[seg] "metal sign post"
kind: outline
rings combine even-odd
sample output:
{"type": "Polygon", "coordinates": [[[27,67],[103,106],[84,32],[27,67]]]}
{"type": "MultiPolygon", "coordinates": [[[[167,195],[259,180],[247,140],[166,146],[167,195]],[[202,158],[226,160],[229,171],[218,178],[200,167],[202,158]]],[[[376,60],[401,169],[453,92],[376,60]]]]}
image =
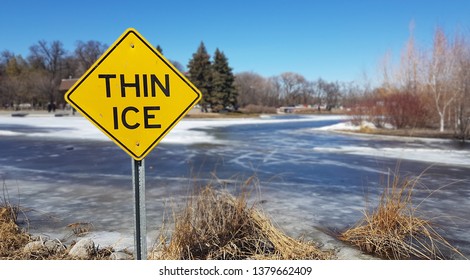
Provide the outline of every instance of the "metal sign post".
{"type": "Polygon", "coordinates": [[[134,213],[135,221],[134,240],[135,256],[136,260],[147,260],[147,240],[146,219],[145,196],[145,167],[144,160],[138,160],[132,159],[133,186],[134,198],[134,213]]]}

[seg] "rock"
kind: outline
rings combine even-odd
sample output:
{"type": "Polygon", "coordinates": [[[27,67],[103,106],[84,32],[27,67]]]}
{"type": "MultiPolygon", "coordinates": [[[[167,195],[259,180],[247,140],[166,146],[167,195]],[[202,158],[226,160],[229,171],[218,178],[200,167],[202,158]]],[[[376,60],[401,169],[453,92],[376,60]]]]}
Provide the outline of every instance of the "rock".
{"type": "Polygon", "coordinates": [[[34,241],[27,243],[23,249],[23,253],[31,255],[32,254],[42,253],[44,249],[44,245],[42,241],[34,241]]]}
{"type": "Polygon", "coordinates": [[[66,248],[59,240],[48,240],[44,242],[44,247],[48,250],[49,254],[59,254],[64,252],[66,248]]]}
{"type": "Polygon", "coordinates": [[[124,252],[113,252],[110,256],[109,258],[112,260],[132,260],[133,258],[133,256],[124,252]]]}
{"type": "Polygon", "coordinates": [[[47,257],[53,255],[64,252],[66,248],[59,240],[49,240],[43,241],[41,237],[39,240],[37,238],[25,245],[26,246],[22,249],[24,253],[30,256],[34,256],[39,258],[43,257],[47,257]]]}
{"type": "Polygon", "coordinates": [[[78,241],[71,249],[68,254],[72,257],[82,259],[88,259],[92,257],[92,256],[96,254],[96,250],[94,242],[90,239],[86,238],[78,241]]]}
{"type": "Polygon", "coordinates": [[[32,236],[30,237],[31,241],[42,241],[43,240],[42,236],[36,235],[38,236],[32,236]]]}

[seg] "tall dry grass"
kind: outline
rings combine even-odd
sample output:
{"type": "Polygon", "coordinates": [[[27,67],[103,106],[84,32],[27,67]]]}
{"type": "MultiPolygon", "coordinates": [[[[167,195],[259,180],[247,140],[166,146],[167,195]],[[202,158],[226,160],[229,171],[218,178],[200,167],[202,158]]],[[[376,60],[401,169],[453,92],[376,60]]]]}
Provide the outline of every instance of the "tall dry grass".
{"type": "Polygon", "coordinates": [[[2,197],[0,201],[0,259],[18,259],[21,251],[25,244],[26,244],[30,241],[30,237],[25,230],[21,229],[17,224],[18,215],[21,211],[19,205],[15,205],[10,202],[8,190],[4,181],[2,191],[2,197]]]}
{"type": "Polygon", "coordinates": [[[444,259],[446,255],[443,251],[455,253],[466,258],[442,236],[437,232],[435,224],[421,215],[418,208],[420,204],[414,207],[413,200],[413,192],[420,184],[423,173],[414,178],[409,176],[401,177],[398,171],[390,172],[380,198],[378,205],[374,210],[366,209],[364,212],[364,217],[353,227],[340,234],[339,238],[344,241],[351,243],[358,247],[363,251],[386,259],[444,259]]]}
{"type": "MultiPolygon", "coordinates": [[[[213,186],[208,185],[189,198],[183,210],[174,216],[174,228],[170,237],[163,231],[159,234],[158,243],[150,254],[150,258],[155,259],[189,260],[202,259],[230,260],[251,259],[284,259],[288,260],[301,259],[330,259],[334,257],[331,252],[322,251],[316,247],[314,243],[305,242],[290,237],[277,228],[273,224],[262,212],[255,208],[255,203],[249,207],[248,202],[251,192],[245,188],[235,197],[226,190],[216,190],[213,186]]],[[[244,183],[245,187],[250,184],[252,178],[244,183]]]]}
{"type": "Polygon", "coordinates": [[[11,207],[3,205],[0,205],[0,259],[17,259],[21,252],[23,247],[30,241],[30,237],[25,231],[18,227],[13,218],[16,215],[11,207]]]}

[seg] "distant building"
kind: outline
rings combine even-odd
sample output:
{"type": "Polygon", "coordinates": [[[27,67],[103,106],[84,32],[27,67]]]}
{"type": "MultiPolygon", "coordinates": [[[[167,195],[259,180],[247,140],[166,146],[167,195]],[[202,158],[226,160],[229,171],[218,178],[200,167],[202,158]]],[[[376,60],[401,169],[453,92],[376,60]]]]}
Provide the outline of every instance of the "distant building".
{"type": "Polygon", "coordinates": [[[60,85],[59,84],[60,103],[60,109],[65,109],[69,108],[70,110],[70,105],[67,104],[64,97],[66,92],[80,79],[76,78],[69,78],[67,79],[62,79],[60,85]]]}
{"type": "Polygon", "coordinates": [[[70,78],[66,79],[62,79],[60,84],[59,87],[59,91],[63,96],[78,80],[78,78],[70,78]]]}

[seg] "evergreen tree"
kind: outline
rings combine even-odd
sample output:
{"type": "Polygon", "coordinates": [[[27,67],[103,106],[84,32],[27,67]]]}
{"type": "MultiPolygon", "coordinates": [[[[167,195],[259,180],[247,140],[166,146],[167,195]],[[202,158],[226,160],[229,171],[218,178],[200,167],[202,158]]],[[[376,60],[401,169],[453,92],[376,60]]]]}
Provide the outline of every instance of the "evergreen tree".
{"type": "Polygon", "coordinates": [[[188,64],[188,72],[189,80],[200,90],[202,94],[202,98],[199,104],[202,106],[202,110],[207,112],[207,107],[211,104],[210,100],[212,100],[212,74],[211,67],[210,56],[207,51],[203,42],[201,42],[197,50],[193,55],[191,59],[188,64]]]}
{"type": "Polygon", "coordinates": [[[210,102],[213,111],[217,112],[226,108],[229,107],[236,109],[237,105],[237,92],[234,85],[235,78],[232,72],[232,68],[229,66],[228,61],[224,53],[216,49],[214,56],[214,59],[212,67],[212,91],[209,102],[210,102]]]}

